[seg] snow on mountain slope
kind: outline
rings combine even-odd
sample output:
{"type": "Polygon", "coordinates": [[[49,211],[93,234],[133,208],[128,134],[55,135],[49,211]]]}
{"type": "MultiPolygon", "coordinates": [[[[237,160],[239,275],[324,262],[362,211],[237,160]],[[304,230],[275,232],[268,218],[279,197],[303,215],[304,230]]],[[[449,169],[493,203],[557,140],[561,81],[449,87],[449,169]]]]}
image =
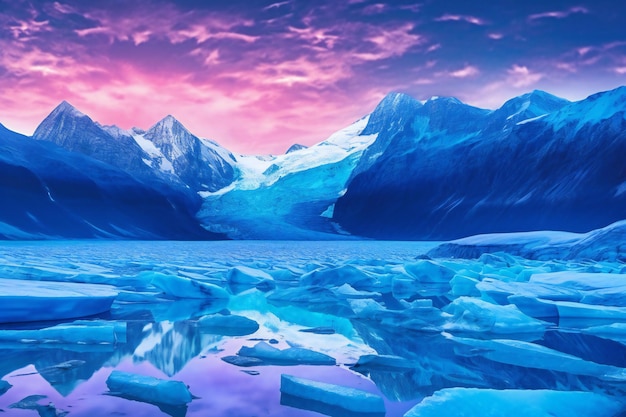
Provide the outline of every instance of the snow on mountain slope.
{"type": "Polygon", "coordinates": [[[161,171],[175,174],[181,181],[194,191],[215,191],[229,185],[234,177],[233,165],[235,161],[231,153],[213,142],[200,139],[191,133],[177,120],[173,116],[168,115],[144,133],[135,131],[132,138],[152,157],[154,167],[161,171]]]}
{"type": "Polygon", "coordinates": [[[205,199],[202,209],[198,215],[209,230],[223,232],[234,238],[275,239],[304,239],[308,238],[325,239],[332,238],[336,230],[326,217],[322,216],[342,193],[348,180],[362,153],[376,138],[377,134],[361,135],[368,122],[368,116],[337,132],[324,141],[308,148],[299,149],[283,155],[273,156],[238,156],[235,168],[237,178],[230,186],[213,193],[200,193],[205,199]]]}
{"type": "Polygon", "coordinates": [[[482,233],[542,230],[590,231],[624,218],[626,211],[626,195],[623,191],[626,180],[626,170],[620,156],[626,152],[626,88],[622,87],[574,103],[537,91],[510,100],[498,110],[492,111],[471,108],[454,99],[440,98],[410,108],[409,123],[384,131],[387,144],[375,162],[356,172],[348,185],[346,193],[338,199],[332,218],[349,232],[359,235],[389,239],[429,239],[444,240],[482,233]]]}
{"type": "Polygon", "coordinates": [[[72,152],[47,141],[37,141],[10,131],[0,126],[0,199],[2,206],[0,213],[0,239],[91,238],[174,239],[210,239],[215,237],[205,232],[197,223],[182,196],[145,183],[122,170],[78,152],[72,152]]]}

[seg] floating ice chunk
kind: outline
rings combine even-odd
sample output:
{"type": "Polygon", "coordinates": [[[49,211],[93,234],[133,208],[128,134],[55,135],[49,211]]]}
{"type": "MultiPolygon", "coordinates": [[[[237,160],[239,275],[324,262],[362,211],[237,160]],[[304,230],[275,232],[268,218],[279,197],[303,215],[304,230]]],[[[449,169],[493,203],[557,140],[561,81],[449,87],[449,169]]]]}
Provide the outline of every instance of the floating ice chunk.
{"type": "Polygon", "coordinates": [[[5,342],[71,344],[105,344],[126,343],[126,322],[88,321],[77,321],[77,322],[66,324],[61,324],[56,326],[34,330],[0,330],[0,342],[5,342]]]}
{"type": "Polygon", "coordinates": [[[367,273],[363,270],[353,265],[345,265],[333,268],[321,268],[310,272],[302,276],[300,280],[301,285],[329,287],[338,287],[344,284],[348,284],[352,287],[358,290],[365,290],[370,291],[375,288],[376,281],[375,277],[367,273]]]}
{"type": "Polygon", "coordinates": [[[587,304],[596,304],[609,306],[626,307],[626,286],[620,286],[609,288],[599,289],[586,292],[580,301],[587,304]]]}
{"type": "Polygon", "coordinates": [[[447,335],[451,339],[459,344],[455,349],[456,354],[469,357],[480,356],[496,362],[528,368],[543,369],[553,371],[564,372],[575,375],[584,375],[615,380],[626,380],[626,376],[622,368],[586,361],[578,357],[536,344],[524,341],[505,339],[483,340],[456,337],[447,335]],[[471,348],[463,350],[463,346],[471,348]]]}
{"type": "Polygon", "coordinates": [[[0,395],[2,395],[8,391],[12,386],[10,383],[4,380],[0,380],[0,395]]]}
{"type": "Polygon", "coordinates": [[[0,323],[39,321],[83,317],[97,314],[108,311],[118,293],[114,288],[106,285],[40,281],[32,281],[5,279],[0,279],[0,323]]]}
{"type": "Polygon", "coordinates": [[[293,347],[281,350],[264,342],[259,342],[253,347],[248,347],[244,346],[239,350],[238,355],[244,357],[248,357],[260,359],[269,365],[298,365],[302,364],[313,365],[336,365],[335,359],[325,354],[307,349],[293,347]]]}
{"type": "Polygon", "coordinates": [[[380,297],[380,293],[376,292],[364,291],[360,291],[355,289],[350,285],[345,283],[332,291],[342,298],[369,298],[380,297]]]}
{"type": "Polygon", "coordinates": [[[416,279],[421,283],[449,283],[455,274],[455,271],[437,262],[428,260],[422,260],[418,262],[405,264],[404,267],[407,273],[416,279]]]}
{"type": "Polygon", "coordinates": [[[626,344],[626,323],[613,323],[608,325],[595,326],[584,329],[581,330],[581,333],[590,334],[603,338],[617,341],[623,344],[626,344]]]}
{"type": "Polygon", "coordinates": [[[335,292],[329,289],[322,287],[314,287],[307,286],[303,287],[288,288],[275,291],[266,298],[271,304],[281,306],[289,305],[292,306],[300,306],[305,309],[320,312],[342,316],[352,315],[352,311],[344,301],[343,298],[339,298],[335,292]]]}
{"type": "Polygon", "coordinates": [[[464,296],[480,296],[480,291],[476,288],[480,281],[478,279],[459,274],[456,274],[450,282],[452,288],[451,292],[453,296],[457,297],[464,296]]]}
{"type": "Polygon", "coordinates": [[[443,326],[446,331],[474,332],[498,334],[507,334],[544,332],[548,324],[528,316],[513,305],[509,305],[503,306],[489,303],[480,299],[468,297],[460,297],[444,308],[444,311],[452,315],[451,321],[443,326]]]}
{"type": "Polygon", "coordinates": [[[523,312],[533,317],[542,318],[556,317],[563,318],[592,319],[605,319],[626,321],[626,307],[616,307],[565,301],[553,301],[521,296],[510,296],[509,300],[516,305],[523,312]]]}
{"type": "Polygon", "coordinates": [[[573,416],[600,417],[612,417],[621,410],[621,404],[617,401],[599,394],[588,392],[540,390],[504,390],[465,388],[448,388],[436,392],[430,397],[426,398],[406,413],[403,417],[429,417],[452,416],[477,417],[525,416],[542,417],[569,417],[573,416]]]}
{"type": "Polygon", "coordinates": [[[626,287],[626,274],[594,273],[586,273],[568,271],[534,274],[530,278],[530,283],[557,285],[563,287],[574,288],[580,290],[593,290],[618,287],[626,287]]]}
{"type": "Polygon", "coordinates": [[[559,316],[558,310],[553,301],[545,300],[531,296],[517,295],[512,295],[507,298],[511,303],[518,307],[518,309],[528,316],[547,320],[552,318],[555,323],[559,316]]]}
{"type": "Polygon", "coordinates": [[[197,325],[202,332],[229,336],[238,336],[249,335],[256,332],[259,328],[259,324],[255,321],[246,317],[235,315],[210,315],[202,317],[198,320],[197,325]]]}
{"type": "Polygon", "coordinates": [[[404,372],[416,369],[421,369],[421,365],[416,361],[406,359],[402,357],[390,355],[362,355],[358,360],[356,364],[351,367],[351,369],[361,373],[373,371],[386,372],[404,372]]]}
{"type": "Polygon", "coordinates": [[[220,358],[225,362],[229,363],[233,365],[242,367],[263,366],[269,364],[263,360],[258,358],[239,356],[234,355],[230,355],[220,358]]]}
{"type": "Polygon", "coordinates": [[[538,283],[520,282],[503,282],[499,280],[491,278],[485,278],[475,286],[482,294],[500,304],[509,304],[508,296],[513,295],[540,298],[549,300],[560,301],[579,301],[583,296],[579,290],[571,288],[562,287],[558,285],[538,283]]]}
{"type": "Polygon", "coordinates": [[[227,291],[216,285],[173,275],[169,275],[153,272],[151,283],[166,294],[173,297],[180,298],[213,299],[229,299],[227,291]]]}
{"type": "Polygon", "coordinates": [[[261,291],[268,291],[274,289],[276,285],[273,277],[267,273],[263,271],[244,266],[237,266],[229,270],[227,276],[229,285],[236,293],[246,289],[255,287],[261,291]]]}
{"type": "Polygon", "coordinates": [[[341,408],[348,412],[357,413],[380,413],[384,415],[385,411],[384,401],[380,396],[356,389],[348,387],[314,381],[284,374],[281,374],[281,393],[295,397],[320,402],[332,406],[341,408]]]}
{"type": "Polygon", "coordinates": [[[113,394],[157,405],[162,404],[174,406],[183,406],[192,401],[193,398],[187,387],[183,382],[166,380],[114,370],[106,381],[108,387],[112,394],[113,394]]]}

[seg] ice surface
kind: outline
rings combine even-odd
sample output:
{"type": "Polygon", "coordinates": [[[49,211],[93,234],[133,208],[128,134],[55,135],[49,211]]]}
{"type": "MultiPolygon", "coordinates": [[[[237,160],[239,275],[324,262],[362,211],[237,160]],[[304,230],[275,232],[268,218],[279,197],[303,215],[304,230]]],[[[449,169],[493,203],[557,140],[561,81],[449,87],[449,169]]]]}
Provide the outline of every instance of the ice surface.
{"type": "Polygon", "coordinates": [[[314,381],[284,374],[281,377],[281,393],[300,398],[321,402],[329,405],[338,407],[350,412],[359,413],[385,413],[385,406],[381,397],[364,391],[348,387],[314,381]]]}
{"type": "Polygon", "coordinates": [[[224,289],[216,285],[208,283],[177,276],[160,273],[152,273],[151,284],[158,288],[168,295],[173,297],[180,298],[213,299],[228,299],[229,295],[224,289]]]}
{"type": "Polygon", "coordinates": [[[542,390],[505,390],[462,388],[453,388],[438,391],[425,399],[404,415],[404,417],[429,417],[452,416],[475,417],[529,416],[538,417],[604,416],[608,417],[615,416],[622,407],[619,402],[601,395],[589,392],[573,392],[542,390]]]}
{"type": "Polygon", "coordinates": [[[193,398],[186,385],[180,381],[164,380],[153,377],[118,371],[116,370],[111,373],[106,382],[111,393],[122,396],[154,404],[162,404],[176,406],[183,406],[191,402],[193,398]]]}
{"type": "Polygon", "coordinates": [[[0,279],[0,323],[37,321],[84,317],[108,311],[118,293],[113,287],[104,285],[84,284],[60,282],[26,281],[19,281],[8,279],[0,279]]]}

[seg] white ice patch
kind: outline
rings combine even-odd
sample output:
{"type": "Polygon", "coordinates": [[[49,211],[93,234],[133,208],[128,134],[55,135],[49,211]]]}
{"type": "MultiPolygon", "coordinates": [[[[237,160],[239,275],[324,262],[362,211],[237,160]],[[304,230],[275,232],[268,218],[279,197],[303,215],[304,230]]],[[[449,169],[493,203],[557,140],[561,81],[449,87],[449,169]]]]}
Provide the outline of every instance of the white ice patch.
{"type": "Polygon", "coordinates": [[[507,117],[507,120],[509,120],[520,114],[529,108],[530,104],[531,104],[530,100],[526,100],[528,101],[525,101],[517,112],[507,117]]]}
{"type": "Polygon", "coordinates": [[[529,123],[534,121],[539,120],[549,115],[549,113],[547,113],[545,114],[539,115],[539,116],[527,119],[521,121],[516,123],[516,125],[521,125],[529,123]]]}
{"type": "MultiPolygon", "coordinates": [[[[149,140],[145,138],[143,134],[131,133],[131,135],[135,141],[150,157],[159,161],[159,169],[164,172],[174,173],[174,169],[172,164],[158,148],[149,140]]],[[[145,159],[142,160],[149,166],[153,165],[151,161],[149,162],[145,159]]]]}

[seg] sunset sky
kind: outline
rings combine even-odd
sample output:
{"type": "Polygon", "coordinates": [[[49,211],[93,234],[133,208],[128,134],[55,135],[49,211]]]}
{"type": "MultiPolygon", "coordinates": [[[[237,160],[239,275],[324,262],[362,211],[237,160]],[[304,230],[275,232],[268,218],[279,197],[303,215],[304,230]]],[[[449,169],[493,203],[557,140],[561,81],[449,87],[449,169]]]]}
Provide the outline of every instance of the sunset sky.
{"type": "Polygon", "coordinates": [[[292,143],[313,144],[368,113],[387,92],[400,91],[422,100],[434,95],[453,96],[478,107],[497,108],[508,98],[539,88],[574,101],[626,83],[626,3],[612,0],[554,1],[494,1],[472,2],[465,0],[377,1],[361,0],[339,1],[244,1],[240,0],[182,1],[150,0],[87,1],[75,0],[43,1],[0,0],[0,122],[9,128],[30,135],[41,120],[63,99],[101,123],[147,128],[170,113],[196,135],[211,138],[237,153],[283,153],[292,143]]]}

